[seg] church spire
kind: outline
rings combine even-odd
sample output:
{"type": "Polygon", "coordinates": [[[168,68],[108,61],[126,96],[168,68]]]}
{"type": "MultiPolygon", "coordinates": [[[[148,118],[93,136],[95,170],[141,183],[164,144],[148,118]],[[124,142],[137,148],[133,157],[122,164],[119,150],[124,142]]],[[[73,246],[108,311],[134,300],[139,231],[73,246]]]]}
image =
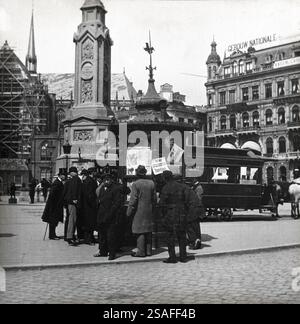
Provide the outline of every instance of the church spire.
{"type": "Polygon", "coordinates": [[[31,25],[30,28],[30,34],[29,39],[28,50],[26,58],[26,67],[30,73],[32,73],[36,74],[37,72],[37,58],[35,48],[35,42],[34,23],[34,13],[32,9],[31,25]]]}

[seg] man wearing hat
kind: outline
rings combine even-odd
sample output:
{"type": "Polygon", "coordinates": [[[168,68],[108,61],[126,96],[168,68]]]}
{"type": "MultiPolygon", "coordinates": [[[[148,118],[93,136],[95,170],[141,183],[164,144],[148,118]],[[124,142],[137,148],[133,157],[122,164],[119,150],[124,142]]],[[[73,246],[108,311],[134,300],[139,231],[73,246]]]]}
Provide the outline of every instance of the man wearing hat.
{"type": "Polygon", "coordinates": [[[109,256],[110,261],[116,258],[117,243],[116,230],[121,210],[122,212],[123,198],[122,193],[119,186],[114,182],[111,174],[104,174],[103,177],[103,184],[99,192],[99,206],[97,216],[97,222],[99,241],[99,252],[93,256],[96,257],[105,257],[109,256]]]}
{"type": "Polygon", "coordinates": [[[132,190],[129,204],[127,212],[127,216],[129,217],[133,216],[132,231],[137,237],[137,252],[132,253],[132,257],[144,257],[152,255],[152,242],[153,220],[153,213],[156,203],[156,194],[155,185],[153,181],[145,178],[147,171],[144,166],[139,166],[136,171],[138,179],[132,186],[132,190]]]}
{"type": "Polygon", "coordinates": [[[64,186],[64,182],[66,178],[66,173],[64,169],[60,169],[56,179],[52,184],[50,188],[50,192],[42,217],[43,222],[49,223],[49,240],[58,240],[59,238],[56,234],[56,228],[59,222],[63,223],[63,208],[64,204],[63,197],[64,186]]]}
{"type": "Polygon", "coordinates": [[[166,183],[162,190],[159,204],[162,211],[162,223],[166,230],[169,258],[163,262],[168,263],[177,263],[175,248],[175,240],[178,238],[180,255],[180,262],[187,262],[186,241],[186,230],[188,219],[187,220],[188,212],[188,203],[189,199],[188,192],[185,185],[179,183],[174,180],[173,175],[171,171],[164,171],[163,176],[166,183]]]}
{"type": "Polygon", "coordinates": [[[92,170],[88,171],[83,169],[81,173],[82,179],[82,184],[81,207],[81,225],[84,235],[84,243],[89,245],[93,243],[94,239],[93,237],[93,233],[96,228],[97,208],[97,197],[96,195],[97,183],[92,177],[91,172],[92,170]]]}
{"type": "Polygon", "coordinates": [[[66,237],[66,241],[68,242],[70,246],[76,246],[77,244],[75,237],[75,233],[77,221],[79,214],[79,210],[81,195],[81,189],[82,183],[78,175],[78,171],[76,167],[70,167],[69,171],[71,178],[67,182],[65,186],[64,195],[64,201],[67,206],[68,215],[69,215],[66,237]]]}

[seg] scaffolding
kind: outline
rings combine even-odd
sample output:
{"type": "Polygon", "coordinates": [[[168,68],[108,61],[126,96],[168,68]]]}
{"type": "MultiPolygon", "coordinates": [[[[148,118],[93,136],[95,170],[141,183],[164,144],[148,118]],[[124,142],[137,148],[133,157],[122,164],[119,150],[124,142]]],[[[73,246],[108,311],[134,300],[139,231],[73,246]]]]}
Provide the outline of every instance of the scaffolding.
{"type": "Polygon", "coordinates": [[[0,158],[12,158],[29,159],[31,152],[31,147],[34,136],[45,132],[47,128],[47,118],[49,109],[49,105],[47,101],[47,87],[41,81],[39,75],[31,75],[26,68],[6,42],[0,50],[0,158]]]}

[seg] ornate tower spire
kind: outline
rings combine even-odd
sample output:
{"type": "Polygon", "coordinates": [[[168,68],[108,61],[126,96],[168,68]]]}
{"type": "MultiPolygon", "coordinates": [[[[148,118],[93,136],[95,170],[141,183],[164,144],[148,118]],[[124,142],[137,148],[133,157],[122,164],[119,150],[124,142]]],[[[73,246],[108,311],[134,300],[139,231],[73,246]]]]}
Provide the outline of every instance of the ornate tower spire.
{"type": "Polygon", "coordinates": [[[26,67],[30,73],[36,74],[37,72],[37,58],[35,48],[35,41],[34,22],[34,11],[32,10],[31,24],[30,29],[30,34],[29,39],[28,50],[26,58],[26,67]]]}
{"type": "Polygon", "coordinates": [[[146,70],[150,70],[149,71],[148,90],[145,96],[145,98],[154,99],[160,99],[160,98],[155,88],[154,82],[155,83],[153,71],[156,70],[156,67],[153,67],[152,56],[152,55],[155,50],[153,46],[152,48],[151,38],[151,34],[149,31],[149,43],[146,43],[146,47],[143,49],[149,54],[150,58],[150,64],[147,68],[146,66],[146,70]]]}

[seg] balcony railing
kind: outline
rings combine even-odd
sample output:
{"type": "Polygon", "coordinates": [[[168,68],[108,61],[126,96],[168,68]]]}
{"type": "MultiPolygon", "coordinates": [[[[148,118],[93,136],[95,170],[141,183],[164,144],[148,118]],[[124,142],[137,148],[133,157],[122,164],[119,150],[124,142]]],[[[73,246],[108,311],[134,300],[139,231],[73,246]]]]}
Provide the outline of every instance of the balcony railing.
{"type": "Polygon", "coordinates": [[[288,122],[288,128],[296,128],[294,127],[300,128],[300,121],[295,121],[293,122],[288,122]]]}

